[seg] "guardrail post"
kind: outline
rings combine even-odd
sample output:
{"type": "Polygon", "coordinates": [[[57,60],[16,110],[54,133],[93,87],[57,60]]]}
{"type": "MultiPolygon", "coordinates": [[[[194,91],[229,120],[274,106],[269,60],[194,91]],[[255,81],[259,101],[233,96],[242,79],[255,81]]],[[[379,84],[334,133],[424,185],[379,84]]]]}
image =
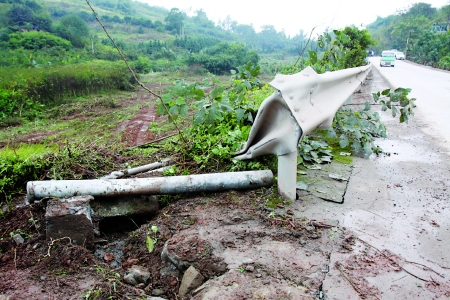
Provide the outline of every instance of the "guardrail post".
{"type": "Polygon", "coordinates": [[[278,192],[280,196],[286,199],[292,200],[296,200],[296,189],[297,155],[297,151],[291,152],[283,155],[278,156],[278,192]]]}

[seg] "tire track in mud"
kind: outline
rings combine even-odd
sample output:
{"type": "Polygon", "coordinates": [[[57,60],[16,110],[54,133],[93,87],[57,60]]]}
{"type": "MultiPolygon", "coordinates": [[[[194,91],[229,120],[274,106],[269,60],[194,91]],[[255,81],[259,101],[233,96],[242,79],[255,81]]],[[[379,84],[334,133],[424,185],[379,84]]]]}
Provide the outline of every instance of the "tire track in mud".
{"type": "Polygon", "coordinates": [[[156,98],[152,95],[147,94],[144,90],[140,90],[138,94],[136,103],[141,104],[141,106],[135,116],[128,120],[123,121],[120,125],[118,129],[121,132],[123,132],[122,137],[122,141],[126,142],[126,146],[136,146],[144,144],[158,137],[158,134],[152,133],[149,129],[150,124],[154,122],[159,122],[163,116],[158,116],[156,112],[157,109],[156,98]]]}

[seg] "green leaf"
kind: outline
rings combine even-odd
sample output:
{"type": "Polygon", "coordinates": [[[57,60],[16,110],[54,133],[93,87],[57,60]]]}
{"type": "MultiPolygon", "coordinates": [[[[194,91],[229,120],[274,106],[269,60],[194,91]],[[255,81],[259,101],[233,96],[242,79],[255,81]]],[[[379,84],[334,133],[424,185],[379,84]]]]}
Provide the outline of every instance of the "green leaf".
{"type": "Polygon", "coordinates": [[[349,142],[348,137],[344,134],[343,133],[340,137],[340,139],[339,144],[341,148],[344,148],[348,146],[349,144],[349,142]]]}
{"type": "Polygon", "coordinates": [[[169,110],[170,114],[174,117],[179,115],[180,107],[178,105],[174,105],[170,107],[169,110]]]}
{"type": "Polygon", "coordinates": [[[397,107],[393,106],[392,106],[391,110],[392,108],[392,115],[395,119],[397,112],[398,114],[398,110],[397,107]]]}
{"type": "Polygon", "coordinates": [[[167,112],[161,102],[159,105],[158,103],[157,110],[157,114],[159,115],[163,115],[167,114],[167,112]]]}
{"type": "Polygon", "coordinates": [[[335,138],[337,137],[336,132],[334,129],[329,129],[326,135],[326,138],[335,138]]]}
{"type": "Polygon", "coordinates": [[[378,102],[378,101],[380,97],[378,96],[380,96],[379,92],[377,93],[372,93],[374,101],[377,102],[378,102]]]}
{"type": "Polygon", "coordinates": [[[188,113],[188,106],[186,105],[181,105],[180,108],[179,112],[182,117],[186,117],[188,113]]]}
{"type": "Polygon", "coordinates": [[[367,111],[371,110],[370,104],[366,101],[364,104],[365,105],[364,110],[367,111]]]}
{"type": "Polygon", "coordinates": [[[245,110],[241,108],[240,108],[236,110],[236,117],[238,122],[242,122],[240,121],[243,119],[245,112],[245,110]]]}
{"type": "Polygon", "coordinates": [[[155,244],[156,244],[157,240],[158,239],[154,239],[149,236],[147,236],[146,239],[146,247],[149,252],[149,253],[153,252],[155,244]]]}
{"type": "Polygon", "coordinates": [[[210,93],[212,99],[217,99],[222,98],[222,94],[224,90],[225,89],[221,87],[217,87],[213,89],[210,93]]]}
{"type": "Polygon", "coordinates": [[[178,97],[175,102],[176,105],[185,105],[186,103],[185,99],[182,97],[178,97]]]}
{"type": "Polygon", "coordinates": [[[172,100],[172,94],[165,94],[161,97],[163,101],[163,102],[167,104],[171,102],[172,100]]]}
{"type": "Polygon", "coordinates": [[[204,109],[202,109],[195,113],[193,123],[196,126],[200,124],[203,124],[206,120],[206,110],[204,109]]]}
{"type": "Polygon", "coordinates": [[[308,51],[309,55],[311,64],[313,65],[317,63],[318,58],[317,57],[317,53],[315,51],[309,50],[308,51]]]}
{"type": "Polygon", "coordinates": [[[197,100],[199,100],[205,96],[204,90],[198,87],[197,87],[193,90],[194,98],[197,100]]]}
{"type": "Polygon", "coordinates": [[[370,156],[373,152],[372,150],[372,146],[370,142],[365,142],[364,145],[364,151],[366,156],[370,156]]]}
{"type": "Polygon", "coordinates": [[[407,99],[403,99],[399,101],[401,102],[400,103],[401,107],[405,107],[406,106],[411,102],[407,99]]]}
{"type": "Polygon", "coordinates": [[[390,89],[386,89],[382,91],[382,95],[386,95],[385,96],[389,94],[390,93],[390,89]]]}

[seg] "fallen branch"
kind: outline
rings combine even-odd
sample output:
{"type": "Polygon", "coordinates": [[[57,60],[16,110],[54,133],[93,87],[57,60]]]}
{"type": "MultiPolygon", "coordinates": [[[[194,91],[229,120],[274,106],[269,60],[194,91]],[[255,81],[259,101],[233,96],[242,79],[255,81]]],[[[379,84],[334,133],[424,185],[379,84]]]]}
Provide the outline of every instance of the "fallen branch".
{"type": "Polygon", "coordinates": [[[348,281],[359,295],[361,295],[361,291],[359,290],[354,282],[350,280],[343,270],[343,267],[341,263],[337,262],[335,264],[336,268],[340,271],[341,275],[348,281]]]}
{"type": "Polygon", "coordinates": [[[51,247],[55,244],[53,243],[60,241],[64,239],[68,239],[69,240],[69,244],[72,244],[71,239],[70,237],[63,237],[58,239],[52,240],[54,239],[50,238],[50,242],[48,246],[47,256],[46,254],[44,257],[48,257],[52,256],[50,254],[51,247]]]}
{"type": "Polygon", "coordinates": [[[439,273],[427,266],[419,263],[405,260],[405,262],[424,267],[427,272],[428,270],[433,272],[442,278],[444,278],[444,276],[443,275],[439,273]]]}
{"type": "MultiPolygon", "coordinates": [[[[381,251],[377,248],[365,241],[360,238],[357,237],[358,241],[359,240],[370,247],[371,247],[376,250],[380,253],[386,258],[389,260],[391,259],[388,257],[381,251]]],[[[410,275],[420,280],[427,282],[429,282],[429,280],[424,279],[408,271],[403,267],[399,266],[401,269],[410,275]]],[[[430,268],[429,268],[430,270],[432,269],[430,268]]]]}
{"type": "Polygon", "coordinates": [[[309,221],[310,225],[316,227],[325,228],[329,229],[330,228],[337,227],[336,225],[324,224],[326,223],[319,222],[309,221]]]}
{"type": "Polygon", "coordinates": [[[17,269],[17,248],[14,248],[14,261],[15,269],[17,269]]]}
{"type": "Polygon", "coordinates": [[[175,135],[177,135],[177,133],[175,133],[162,137],[156,139],[146,143],[127,148],[126,150],[128,150],[138,148],[146,148],[151,147],[153,143],[156,143],[166,139],[175,135]]]}

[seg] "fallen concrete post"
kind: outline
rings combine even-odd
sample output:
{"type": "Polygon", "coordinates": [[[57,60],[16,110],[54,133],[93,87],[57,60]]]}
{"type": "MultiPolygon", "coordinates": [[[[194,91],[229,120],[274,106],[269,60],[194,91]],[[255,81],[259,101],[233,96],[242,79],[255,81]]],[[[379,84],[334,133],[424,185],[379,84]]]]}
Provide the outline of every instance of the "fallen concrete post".
{"type": "Polygon", "coordinates": [[[62,198],[80,195],[89,195],[97,197],[128,195],[175,194],[194,192],[216,192],[230,190],[238,190],[253,189],[263,187],[270,187],[273,183],[273,173],[269,170],[221,173],[181,176],[146,178],[118,179],[104,180],[100,179],[92,180],[62,180],[40,181],[31,181],[27,183],[27,197],[30,202],[40,199],[50,197],[62,198]]]}
{"type": "Polygon", "coordinates": [[[278,90],[263,101],[259,109],[247,141],[242,150],[238,153],[237,160],[251,159],[261,155],[274,154],[278,156],[278,190],[281,197],[291,200],[296,200],[296,190],[297,148],[299,141],[316,128],[330,128],[336,112],[362,83],[370,69],[370,65],[319,74],[309,67],[294,75],[284,75],[278,74],[270,84],[278,90]]]}

